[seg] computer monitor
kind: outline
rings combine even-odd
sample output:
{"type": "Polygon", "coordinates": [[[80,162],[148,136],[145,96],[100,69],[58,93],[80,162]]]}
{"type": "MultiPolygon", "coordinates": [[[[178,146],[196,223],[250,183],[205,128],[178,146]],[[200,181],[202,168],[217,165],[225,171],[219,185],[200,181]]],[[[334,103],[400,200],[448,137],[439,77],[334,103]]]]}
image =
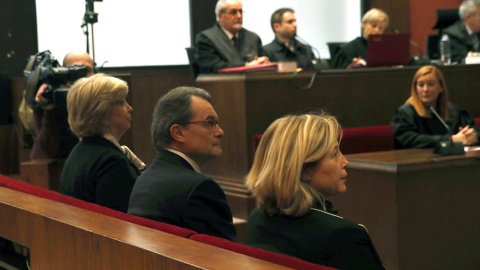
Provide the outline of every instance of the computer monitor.
{"type": "Polygon", "coordinates": [[[408,63],[410,52],[409,53],[410,45],[410,34],[408,33],[398,34],[400,33],[388,33],[390,34],[373,35],[369,35],[367,53],[366,61],[367,63],[367,67],[391,66],[400,65],[407,65],[408,63]]]}

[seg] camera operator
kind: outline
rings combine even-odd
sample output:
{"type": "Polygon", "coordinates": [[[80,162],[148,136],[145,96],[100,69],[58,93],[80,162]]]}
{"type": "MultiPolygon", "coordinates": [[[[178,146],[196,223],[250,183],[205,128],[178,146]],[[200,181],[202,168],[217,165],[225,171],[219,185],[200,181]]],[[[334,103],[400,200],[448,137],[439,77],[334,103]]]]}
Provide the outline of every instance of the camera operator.
{"type": "MultiPolygon", "coordinates": [[[[50,103],[46,106],[34,109],[34,115],[35,131],[36,135],[30,157],[30,159],[47,159],[52,158],[65,159],[78,141],[78,140],[70,130],[68,123],[68,116],[66,108],[58,108],[52,103],[44,97],[44,93],[48,86],[47,84],[42,84],[36,93],[35,101],[39,103],[50,103]]],[[[74,65],[84,65],[87,69],[87,77],[93,76],[93,61],[89,54],[85,52],[70,52],[63,58],[63,66],[74,65]]],[[[70,87],[69,83],[66,87],[70,87]]]]}

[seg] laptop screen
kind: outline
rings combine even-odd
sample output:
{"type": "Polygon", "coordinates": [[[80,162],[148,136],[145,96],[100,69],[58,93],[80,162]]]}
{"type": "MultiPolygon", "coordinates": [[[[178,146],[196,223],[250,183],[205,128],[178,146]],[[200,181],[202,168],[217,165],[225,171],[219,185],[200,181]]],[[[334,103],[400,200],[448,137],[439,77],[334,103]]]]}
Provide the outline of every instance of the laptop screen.
{"type": "Polygon", "coordinates": [[[388,34],[374,35],[369,35],[367,53],[366,61],[367,63],[367,67],[391,66],[398,65],[407,65],[409,60],[410,38],[410,34],[408,33],[401,34],[393,33],[388,34]]]}

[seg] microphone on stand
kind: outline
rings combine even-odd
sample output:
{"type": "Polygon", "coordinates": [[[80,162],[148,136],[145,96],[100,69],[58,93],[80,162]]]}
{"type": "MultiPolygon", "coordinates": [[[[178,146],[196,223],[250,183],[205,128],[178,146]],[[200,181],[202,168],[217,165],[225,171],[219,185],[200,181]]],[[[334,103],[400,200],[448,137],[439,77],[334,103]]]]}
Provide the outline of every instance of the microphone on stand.
{"type": "Polygon", "coordinates": [[[462,142],[454,142],[451,137],[452,133],[451,129],[450,128],[432,106],[429,107],[432,112],[440,121],[445,127],[446,128],[449,135],[450,140],[445,142],[439,142],[439,143],[434,150],[434,153],[446,156],[447,155],[456,155],[465,154],[464,147],[462,142]]]}
{"type": "MultiPolygon", "coordinates": [[[[422,50],[420,46],[414,41],[410,39],[409,42],[409,43],[417,49],[419,53],[419,56],[417,56],[413,57],[413,63],[419,65],[425,65],[430,64],[430,60],[428,56],[424,55],[422,50]]],[[[400,33],[398,29],[394,28],[391,28],[391,31],[396,34],[398,34],[400,33]]]]}
{"type": "Polygon", "coordinates": [[[328,63],[324,60],[321,59],[319,51],[314,47],[312,46],[302,38],[300,36],[296,35],[296,38],[300,40],[301,42],[307,46],[314,52],[315,60],[312,60],[312,64],[316,71],[317,70],[328,69],[329,67],[328,63]],[[316,57],[315,55],[316,53],[316,57]]]}

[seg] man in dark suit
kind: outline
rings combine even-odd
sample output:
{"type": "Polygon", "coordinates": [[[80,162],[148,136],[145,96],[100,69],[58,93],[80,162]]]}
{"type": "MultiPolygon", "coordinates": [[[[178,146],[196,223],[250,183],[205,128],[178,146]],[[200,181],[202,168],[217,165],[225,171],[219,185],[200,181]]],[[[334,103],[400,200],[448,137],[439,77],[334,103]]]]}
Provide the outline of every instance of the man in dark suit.
{"type": "Polygon", "coordinates": [[[460,5],[459,12],[460,20],[455,23],[441,32],[448,35],[450,40],[451,54],[451,60],[455,62],[464,62],[468,52],[480,52],[480,0],[466,0],[460,5]]]}
{"type": "Polygon", "coordinates": [[[236,233],[233,225],[231,212],[222,188],[212,179],[200,173],[200,167],[203,163],[222,154],[221,139],[224,133],[218,124],[218,117],[210,102],[211,98],[208,92],[201,89],[192,87],[179,87],[172,90],[160,99],[154,110],[151,132],[154,143],[159,153],[153,162],[136,181],[130,199],[128,213],[131,214],[193,230],[198,233],[210,235],[236,241],[236,233]]]}
{"type": "Polygon", "coordinates": [[[217,23],[211,28],[203,31],[197,35],[195,43],[195,58],[199,67],[200,73],[216,73],[220,69],[248,65],[246,66],[269,63],[268,57],[264,57],[261,40],[258,35],[243,28],[243,16],[242,3],[238,0],[219,0],[216,5],[215,13],[216,13],[217,23]]]}
{"type": "Polygon", "coordinates": [[[302,43],[296,39],[297,27],[296,18],[295,18],[293,9],[287,8],[281,8],[274,12],[271,17],[271,26],[275,34],[275,39],[269,44],[264,47],[264,52],[272,62],[285,61],[293,61],[297,62],[297,66],[304,69],[314,68],[315,56],[310,47],[302,43]]]}

